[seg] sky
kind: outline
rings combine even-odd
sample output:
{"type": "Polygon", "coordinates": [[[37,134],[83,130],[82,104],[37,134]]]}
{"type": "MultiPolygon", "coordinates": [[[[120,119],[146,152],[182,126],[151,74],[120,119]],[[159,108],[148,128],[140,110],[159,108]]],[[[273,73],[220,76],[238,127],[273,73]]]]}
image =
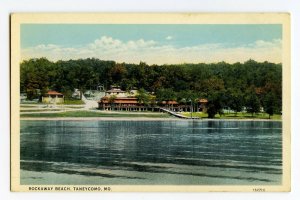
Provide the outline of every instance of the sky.
{"type": "Polygon", "coordinates": [[[21,56],[22,60],[33,58],[45,57],[53,61],[86,58],[98,58],[102,60],[113,60],[119,62],[134,63],[145,62],[149,64],[170,64],[193,63],[214,63],[224,61],[229,63],[242,62],[252,59],[261,62],[267,61],[277,63],[282,63],[282,26],[279,24],[251,24],[246,25],[212,24],[176,24],[160,25],[150,24],[144,25],[130,24],[44,24],[21,24],[21,56]]]}

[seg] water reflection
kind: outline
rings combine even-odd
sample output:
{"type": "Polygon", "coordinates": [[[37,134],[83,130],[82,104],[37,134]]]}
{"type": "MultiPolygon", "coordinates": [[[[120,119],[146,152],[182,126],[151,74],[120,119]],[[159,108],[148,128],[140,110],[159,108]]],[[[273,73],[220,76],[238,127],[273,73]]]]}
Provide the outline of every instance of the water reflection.
{"type": "MultiPolygon", "coordinates": [[[[275,184],[279,184],[281,180],[282,150],[281,137],[281,122],[249,121],[186,121],[181,121],[21,121],[21,169],[40,172],[50,172],[72,174],[80,174],[86,176],[99,176],[109,178],[116,177],[126,179],[143,179],[147,182],[148,178],[133,173],[137,172],[169,174],[175,174],[190,177],[206,177],[208,182],[218,176],[220,184],[226,184],[228,179],[234,180],[239,179],[256,183],[267,182],[275,184]],[[94,170],[109,170],[109,174],[94,170]],[[118,170],[118,174],[113,174],[111,170],[118,170]],[[131,171],[133,176],[124,175],[131,171]]],[[[163,184],[158,180],[152,181],[156,184],[163,184]]],[[[229,183],[234,184],[234,181],[229,183]]]]}

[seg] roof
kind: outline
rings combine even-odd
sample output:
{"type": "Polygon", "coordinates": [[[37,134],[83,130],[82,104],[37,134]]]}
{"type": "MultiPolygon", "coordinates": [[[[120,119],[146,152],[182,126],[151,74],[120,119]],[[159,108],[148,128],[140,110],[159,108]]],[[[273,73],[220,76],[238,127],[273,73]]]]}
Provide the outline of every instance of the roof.
{"type": "MultiPolygon", "coordinates": [[[[117,97],[114,99],[114,103],[138,103],[138,102],[137,98],[133,97],[117,97]]],[[[106,103],[110,102],[109,101],[110,96],[105,96],[104,98],[103,96],[99,102],[106,103]]]]}
{"type": "Polygon", "coordinates": [[[62,95],[64,94],[54,91],[49,91],[45,94],[48,95],[62,95]]]}
{"type": "Polygon", "coordinates": [[[202,103],[207,103],[209,101],[206,99],[199,99],[199,102],[202,103]]]}
{"type": "Polygon", "coordinates": [[[126,103],[130,104],[131,103],[136,104],[139,102],[135,99],[131,99],[127,100],[119,99],[120,100],[115,100],[114,103],[126,103]]]}
{"type": "MultiPolygon", "coordinates": [[[[137,100],[137,98],[135,97],[115,97],[115,100],[137,100]]],[[[109,99],[111,96],[105,96],[100,99],[102,100],[109,99]]]]}
{"type": "Polygon", "coordinates": [[[126,92],[118,88],[114,88],[105,92],[110,93],[118,93],[116,92],[120,93],[124,93],[126,92]]]}
{"type": "Polygon", "coordinates": [[[168,100],[170,101],[163,101],[160,103],[165,104],[178,104],[178,102],[173,100],[168,100]]]}

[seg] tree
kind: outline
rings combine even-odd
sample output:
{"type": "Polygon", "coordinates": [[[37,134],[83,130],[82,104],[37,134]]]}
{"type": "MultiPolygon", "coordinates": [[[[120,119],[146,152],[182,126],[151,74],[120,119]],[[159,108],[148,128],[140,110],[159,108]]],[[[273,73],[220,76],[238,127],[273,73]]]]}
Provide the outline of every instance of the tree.
{"type": "Polygon", "coordinates": [[[156,96],[159,101],[165,101],[176,100],[176,94],[172,89],[168,88],[166,89],[160,89],[156,92],[156,96]]]}
{"type": "Polygon", "coordinates": [[[222,114],[223,106],[224,108],[225,94],[225,89],[224,82],[222,79],[215,77],[213,77],[208,79],[203,82],[204,89],[203,89],[205,96],[207,96],[208,99],[207,108],[208,117],[210,118],[214,118],[217,113],[222,114]]]}
{"type": "Polygon", "coordinates": [[[216,77],[212,77],[208,79],[205,79],[202,84],[202,88],[201,90],[208,96],[213,93],[217,91],[223,91],[225,88],[224,81],[221,79],[216,77]]]}
{"type": "Polygon", "coordinates": [[[30,99],[38,98],[40,94],[36,91],[40,91],[42,95],[53,85],[53,81],[56,79],[52,77],[56,75],[54,73],[55,67],[52,62],[51,62],[44,58],[39,58],[41,59],[31,59],[27,61],[23,61],[20,66],[20,83],[21,83],[20,87],[22,91],[27,93],[27,98],[30,99]]]}
{"type": "Polygon", "coordinates": [[[227,106],[231,108],[234,112],[235,110],[235,115],[237,115],[237,111],[238,112],[242,111],[244,103],[244,100],[243,95],[241,91],[236,89],[228,89],[227,92],[227,106]]]}
{"type": "Polygon", "coordinates": [[[211,92],[208,97],[207,109],[208,117],[209,118],[214,118],[217,113],[222,114],[222,110],[224,105],[224,93],[221,91],[217,91],[215,92],[211,92]]]}
{"type": "Polygon", "coordinates": [[[143,105],[148,106],[150,104],[151,100],[151,98],[149,94],[142,88],[138,90],[138,94],[136,96],[138,100],[139,105],[140,104],[145,104],[143,105]]]}
{"type": "MultiPolygon", "coordinates": [[[[79,89],[83,92],[87,89],[93,88],[100,84],[107,88],[113,85],[120,85],[123,90],[129,90],[133,88],[144,88],[144,90],[154,92],[157,97],[157,100],[162,101],[176,100],[182,103],[186,103],[190,100],[194,101],[198,98],[204,98],[211,99],[210,105],[212,112],[211,116],[215,113],[221,113],[223,107],[228,106],[236,112],[240,111],[241,107],[247,107],[248,112],[254,113],[259,111],[259,107],[261,102],[265,108],[265,99],[268,92],[273,91],[276,99],[274,111],[279,112],[282,106],[282,65],[266,62],[263,63],[250,60],[244,63],[229,64],[224,62],[209,64],[200,63],[196,64],[158,65],[152,65],[150,66],[143,62],[136,64],[117,63],[114,61],[105,61],[93,58],[52,62],[43,57],[38,59],[31,59],[23,61],[20,66],[20,92],[26,92],[29,99],[37,98],[48,90],[55,90],[63,93],[66,97],[70,97],[75,88],[79,89]],[[252,87],[254,94],[248,93],[252,87]],[[255,88],[259,93],[255,94],[255,88]],[[248,102],[244,101],[247,96],[248,102]]],[[[140,97],[142,103],[144,97],[140,97]]]]}
{"type": "Polygon", "coordinates": [[[269,120],[271,116],[276,112],[277,104],[277,100],[275,95],[274,92],[270,92],[268,93],[267,93],[264,99],[264,111],[269,114],[269,120]]]}
{"type": "Polygon", "coordinates": [[[193,109],[190,110],[197,110],[193,108],[196,106],[194,105],[198,105],[196,103],[199,99],[201,95],[198,93],[191,90],[184,90],[182,91],[181,91],[177,93],[176,94],[176,98],[177,102],[187,105],[190,105],[193,109]]]}
{"type": "Polygon", "coordinates": [[[112,109],[114,108],[115,99],[118,97],[115,95],[111,95],[108,100],[108,101],[111,105],[112,109]]]}
{"type": "Polygon", "coordinates": [[[282,85],[280,79],[279,80],[277,83],[274,81],[268,81],[263,89],[264,91],[264,93],[262,97],[263,106],[265,111],[266,111],[266,107],[268,107],[272,105],[274,112],[275,113],[280,113],[282,109],[282,97],[281,99],[282,93],[282,85]]]}
{"type": "Polygon", "coordinates": [[[253,117],[253,114],[259,112],[260,110],[260,103],[259,99],[256,94],[255,91],[255,89],[252,85],[252,87],[248,89],[247,94],[246,92],[245,104],[247,111],[248,112],[252,114],[253,117]]]}
{"type": "Polygon", "coordinates": [[[116,65],[111,68],[110,73],[110,77],[112,78],[112,82],[117,84],[121,83],[122,79],[126,77],[126,75],[127,71],[125,67],[125,63],[119,64],[117,63],[116,65]]]}

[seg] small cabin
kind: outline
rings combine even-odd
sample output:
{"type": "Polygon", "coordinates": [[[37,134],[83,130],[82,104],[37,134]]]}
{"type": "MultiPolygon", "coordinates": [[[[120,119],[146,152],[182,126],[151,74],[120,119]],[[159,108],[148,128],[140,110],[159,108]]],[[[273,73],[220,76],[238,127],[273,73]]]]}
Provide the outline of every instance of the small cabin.
{"type": "Polygon", "coordinates": [[[43,103],[57,104],[65,102],[64,101],[64,95],[61,93],[54,91],[48,91],[47,93],[43,95],[42,100],[43,103]]]}

